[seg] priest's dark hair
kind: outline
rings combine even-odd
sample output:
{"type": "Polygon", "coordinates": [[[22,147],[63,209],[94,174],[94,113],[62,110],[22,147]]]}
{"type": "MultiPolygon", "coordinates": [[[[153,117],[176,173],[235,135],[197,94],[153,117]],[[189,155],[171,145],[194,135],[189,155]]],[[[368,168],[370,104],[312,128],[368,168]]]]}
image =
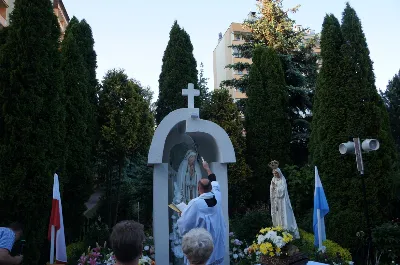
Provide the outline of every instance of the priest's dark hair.
{"type": "Polygon", "coordinates": [[[119,222],[119,223],[114,226],[110,237],[110,241],[113,252],[115,256],[116,260],[122,263],[128,263],[137,260],[141,257],[143,248],[143,244],[145,237],[143,226],[139,223],[129,220],[119,222]]]}

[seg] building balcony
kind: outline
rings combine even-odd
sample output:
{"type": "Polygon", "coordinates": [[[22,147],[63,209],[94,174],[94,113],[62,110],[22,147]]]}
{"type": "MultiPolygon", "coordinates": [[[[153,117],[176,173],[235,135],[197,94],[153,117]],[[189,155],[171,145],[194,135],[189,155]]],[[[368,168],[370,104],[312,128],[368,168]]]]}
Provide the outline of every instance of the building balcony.
{"type": "Polygon", "coordinates": [[[0,28],[2,27],[6,27],[8,23],[7,22],[6,17],[8,5],[6,1],[7,0],[0,0],[0,28]]]}
{"type": "Polygon", "coordinates": [[[0,0],[0,8],[8,8],[8,5],[6,0],[0,0]]]}
{"type": "Polygon", "coordinates": [[[0,28],[5,27],[7,27],[8,24],[6,19],[0,14],[0,28]]]}
{"type": "Polygon", "coordinates": [[[233,57],[233,62],[232,62],[233,64],[241,62],[242,63],[247,63],[251,64],[252,63],[252,59],[248,58],[238,57],[233,57]]]}

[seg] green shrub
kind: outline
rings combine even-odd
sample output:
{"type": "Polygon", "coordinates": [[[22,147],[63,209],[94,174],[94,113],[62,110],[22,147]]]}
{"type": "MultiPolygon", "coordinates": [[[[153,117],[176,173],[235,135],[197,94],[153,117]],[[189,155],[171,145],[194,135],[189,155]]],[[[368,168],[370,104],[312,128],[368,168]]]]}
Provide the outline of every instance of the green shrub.
{"type": "Polygon", "coordinates": [[[95,247],[97,243],[101,245],[108,241],[108,240],[110,233],[109,227],[106,224],[102,223],[100,217],[94,224],[90,225],[89,229],[88,230],[84,236],[84,240],[83,241],[85,246],[88,247],[95,247]]]}
{"type": "Polygon", "coordinates": [[[84,242],[80,241],[80,242],[71,243],[71,244],[67,246],[67,250],[68,264],[75,265],[79,259],[81,255],[85,252],[85,246],[84,242]]]}
{"type": "Polygon", "coordinates": [[[377,255],[381,255],[382,261],[389,262],[396,259],[400,256],[400,226],[395,223],[385,223],[381,225],[374,228],[372,232],[372,237],[373,243],[377,250],[377,255]]]}
{"type": "Polygon", "coordinates": [[[300,168],[294,165],[286,165],[281,169],[287,181],[288,188],[288,192],[290,196],[290,200],[296,217],[302,216],[309,213],[309,210],[313,208],[314,188],[314,168],[310,166],[307,166],[300,168]],[[297,192],[301,190],[303,192],[297,192]]]}
{"type": "Polygon", "coordinates": [[[238,215],[230,219],[230,231],[234,231],[237,238],[244,240],[249,244],[251,244],[255,236],[259,231],[263,227],[268,227],[272,226],[272,223],[269,205],[261,204],[252,209],[249,209],[246,213],[242,215],[238,215]]]}
{"type": "MultiPolygon", "coordinates": [[[[322,243],[326,247],[326,251],[323,262],[326,263],[332,264],[333,262],[338,263],[337,260],[340,259],[347,262],[352,260],[351,254],[349,250],[342,247],[338,244],[330,240],[327,240],[322,243]]],[[[318,255],[318,251],[314,245],[314,235],[310,233],[304,232],[306,231],[300,229],[300,239],[293,243],[300,249],[300,251],[308,255],[310,260],[318,260],[322,257],[318,255]]]]}

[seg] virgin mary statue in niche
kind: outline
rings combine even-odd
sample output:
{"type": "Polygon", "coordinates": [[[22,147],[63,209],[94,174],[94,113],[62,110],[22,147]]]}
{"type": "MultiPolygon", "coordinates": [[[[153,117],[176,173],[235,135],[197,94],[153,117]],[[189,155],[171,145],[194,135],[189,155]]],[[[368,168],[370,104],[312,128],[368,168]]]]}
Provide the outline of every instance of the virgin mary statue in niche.
{"type": "Polygon", "coordinates": [[[198,154],[192,150],[188,150],[184,158],[180,164],[177,174],[177,182],[178,186],[181,190],[182,197],[182,201],[187,204],[190,200],[195,198],[198,196],[197,189],[197,185],[198,181],[202,178],[201,175],[201,169],[197,157],[198,154]]]}
{"type": "MultiPolygon", "coordinates": [[[[198,181],[202,178],[200,166],[198,162],[197,156],[196,152],[192,150],[188,150],[185,155],[179,166],[177,174],[173,176],[173,203],[177,205],[182,202],[187,203],[192,199],[198,196],[197,187],[198,181]]],[[[175,212],[171,214],[172,223],[172,227],[170,235],[171,246],[171,250],[174,255],[174,265],[184,265],[183,254],[181,245],[182,239],[179,233],[177,224],[177,220],[179,217],[175,212]]]]}

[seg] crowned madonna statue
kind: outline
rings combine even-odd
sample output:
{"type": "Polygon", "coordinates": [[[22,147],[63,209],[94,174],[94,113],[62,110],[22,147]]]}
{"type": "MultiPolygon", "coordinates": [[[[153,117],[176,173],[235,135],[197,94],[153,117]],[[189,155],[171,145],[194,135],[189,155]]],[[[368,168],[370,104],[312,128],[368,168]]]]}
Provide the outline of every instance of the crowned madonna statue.
{"type": "Polygon", "coordinates": [[[279,168],[279,162],[274,160],[268,164],[273,170],[273,176],[270,187],[271,214],[273,226],[279,226],[293,233],[295,238],[300,238],[298,228],[293,211],[288,193],[286,180],[283,174],[279,168]]]}

